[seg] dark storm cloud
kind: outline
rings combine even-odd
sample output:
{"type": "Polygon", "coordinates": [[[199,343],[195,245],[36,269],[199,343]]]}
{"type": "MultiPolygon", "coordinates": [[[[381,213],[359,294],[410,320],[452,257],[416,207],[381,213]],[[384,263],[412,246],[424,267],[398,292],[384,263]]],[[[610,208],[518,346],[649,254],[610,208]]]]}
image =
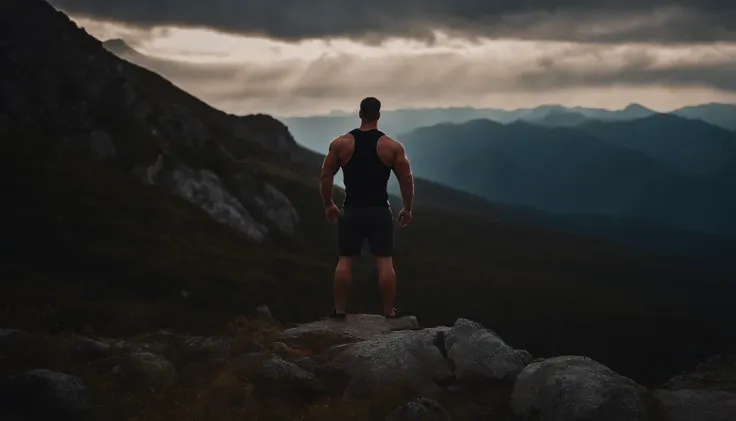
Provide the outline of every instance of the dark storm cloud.
{"type": "Polygon", "coordinates": [[[73,15],[117,22],[144,28],[165,25],[189,27],[204,27],[227,32],[265,36],[286,40],[343,36],[375,42],[389,36],[407,36],[431,40],[433,29],[442,29],[457,35],[469,37],[509,37],[513,38],[608,42],[629,41],[678,42],[708,42],[718,40],[736,40],[736,1],[731,0],[396,0],[214,0],[51,0],[52,4],[73,15]]]}
{"type": "Polygon", "coordinates": [[[265,64],[248,63],[240,64],[196,64],[150,57],[134,53],[125,55],[127,59],[155,71],[210,102],[221,104],[243,104],[247,102],[277,104],[281,101],[293,107],[298,99],[308,105],[310,101],[327,101],[354,98],[370,94],[398,99],[405,97],[437,102],[494,93],[511,94],[530,92],[549,92],[573,88],[603,88],[621,84],[645,87],[659,86],[712,89],[718,91],[736,93],[736,53],[716,61],[712,60],[677,62],[663,65],[644,47],[623,53],[615,53],[615,47],[578,46],[554,57],[541,57],[537,66],[522,67],[501,71],[490,70],[485,66],[483,57],[468,59],[454,53],[436,52],[408,57],[388,57],[380,61],[367,62],[357,55],[324,56],[314,61],[286,60],[265,64]],[[615,58],[619,65],[588,66],[599,56],[609,58],[617,54],[615,58]],[[570,65],[565,59],[579,60],[587,57],[587,65],[570,65]]]}
{"type": "Polygon", "coordinates": [[[661,68],[654,68],[646,66],[640,66],[633,63],[618,69],[613,69],[606,71],[589,72],[569,70],[544,70],[523,72],[518,77],[519,84],[530,90],[547,90],[583,87],[603,87],[618,84],[625,84],[646,86],[697,87],[709,88],[720,91],[736,92],[736,80],[733,76],[736,72],[736,60],[733,59],[719,63],[697,65],[693,64],[682,64],[661,68]]]}

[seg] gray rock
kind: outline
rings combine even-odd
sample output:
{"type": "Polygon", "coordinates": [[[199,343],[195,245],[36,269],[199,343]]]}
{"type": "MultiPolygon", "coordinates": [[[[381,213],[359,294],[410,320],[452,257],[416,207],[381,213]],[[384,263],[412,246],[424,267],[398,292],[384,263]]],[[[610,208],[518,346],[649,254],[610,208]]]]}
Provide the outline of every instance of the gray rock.
{"type": "Polygon", "coordinates": [[[723,353],[712,357],[697,366],[693,372],[680,375],[674,377],[665,385],[661,388],[676,390],[684,389],[695,390],[704,390],[725,391],[736,393],[736,353],[723,353]]]}
{"type": "Polygon", "coordinates": [[[455,376],[459,381],[472,382],[495,380],[513,380],[520,371],[524,368],[525,364],[522,354],[518,352],[507,344],[493,332],[476,323],[466,319],[458,319],[446,335],[445,344],[448,359],[453,363],[455,376]]]}
{"type": "Polygon", "coordinates": [[[292,362],[301,368],[308,372],[313,373],[316,371],[317,365],[316,361],[310,357],[302,357],[292,361],[292,362]]]}
{"type": "Polygon", "coordinates": [[[513,414],[521,421],[541,420],[548,421],[646,421],[648,417],[641,395],[641,389],[635,382],[614,372],[607,367],[586,357],[563,356],[548,359],[542,362],[529,365],[518,375],[513,389],[511,402],[513,414]]]}
{"type": "Polygon", "coordinates": [[[358,340],[367,340],[376,338],[391,332],[419,329],[419,325],[415,316],[408,316],[397,319],[387,319],[383,316],[370,314],[348,314],[345,320],[340,321],[330,319],[326,319],[305,324],[286,330],[277,336],[277,339],[293,346],[290,342],[294,342],[306,336],[324,335],[344,339],[341,343],[346,343],[358,340]]]}
{"type": "Polygon", "coordinates": [[[109,344],[87,337],[79,337],[73,347],[73,353],[78,358],[89,361],[106,356],[112,348],[109,344]]]}
{"type": "Polygon", "coordinates": [[[395,409],[387,416],[386,421],[450,421],[452,416],[438,403],[432,399],[424,398],[420,398],[399,406],[395,409]]]}
{"type": "Polygon", "coordinates": [[[183,346],[189,350],[199,354],[208,354],[218,356],[224,356],[231,350],[233,342],[232,338],[221,336],[210,337],[188,336],[182,336],[180,339],[183,346]]]}
{"type": "Polygon", "coordinates": [[[156,160],[154,163],[145,167],[141,172],[141,177],[143,182],[152,185],[156,183],[156,179],[159,175],[163,167],[163,162],[164,158],[163,154],[158,154],[156,160]]]}
{"type": "Polygon", "coordinates": [[[74,376],[66,374],[43,369],[36,369],[8,378],[0,387],[0,405],[21,416],[20,419],[33,419],[74,420],[87,419],[94,407],[89,390],[82,380],[74,376]]]}
{"type": "Polygon", "coordinates": [[[34,336],[24,331],[16,329],[0,329],[0,355],[22,347],[30,343],[34,340],[34,336]]]}
{"type": "Polygon", "coordinates": [[[191,336],[186,334],[176,333],[170,330],[164,329],[159,330],[159,331],[139,337],[137,340],[147,347],[138,349],[165,354],[169,352],[180,353],[184,352],[189,356],[210,356],[221,357],[227,354],[232,347],[233,339],[225,336],[191,336]]]}
{"type": "Polygon", "coordinates": [[[237,359],[232,362],[233,366],[239,374],[251,381],[254,385],[256,391],[270,395],[291,396],[295,393],[306,393],[310,394],[320,390],[320,386],[314,374],[293,363],[285,361],[275,354],[269,353],[259,353],[246,355],[237,359]]]}
{"type": "Polygon", "coordinates": [[[339,371],[346,374],[349,379],[343,398],[362,398],[372,396],[384,389],[399,390],[430,397],[443,391],[435,380],[448,376],[449,371],[442,353],[435,343],[438,334],[448,329],[443,327],[416,331],[394,332],[343,347],[340,353],[326,365],[327,369],[339,371]]]}
{"type": "Polygon", "coordinates": [[[529,351],[525,350],[517,350],[517,353],[523,362],[525,366],[535,361],[535,359],[529,351]]]}
{"type": "Polygon", "coordinates": [[[282,342],[273,342],[275,343],[271,343],[271,351],[280,356],[280,357],[284,357],[288,352],[290,347],[286,344],[282,342]]]}
{"type": "Polygon", "coordinates": [[[129,355],[112,357],[104,361],[105,365],[111,368],[111,371],[120,375],[127,379],[133,385],[145,384],[157,390],[162,390],[175,384],[178,379],[178,374],[173,364],[161,356],[148,352],[137,352],[129,355]]]}
{"type": "Polygon", "coordinates": [[[268,231],[266,227],[254,219],[249,212],[238,199],[228,192],[217,175],[211,171],[207,170],[195,171],[185,165],[180,165],[172,171],[160,173],[161,184],[171,189],[178,195],[191,203],[198,205],[212,216],[217,221],[226,224],[256,241],[260,241],[264,239],[268,231]]]}
{"type": "Polygon", "coordinates": [[[283,232],[290,235],[294,235],[299,220],[299,216],[296,210],[287,196],[270,184],[264,183],[261,194],[254,196],[255,203],[265,217],[273,223],[283,232]]]}
{"type": "Polygon", "coordinates": [[[720,391],[696,390],[688,390],[684,389],[675,391],[669,390],[660,390],[654,391],[654,395],[657,400],[665,421],[736,421],[736,394],[720,391]]]}
{"type": "Polygon", "coordinates": [[[267,321],[273,320],[273,317],[269,307],[266,305],[261,305],[256,307],[256,313],[258,317],[259,318],[263,320],[269,320],[267,321]]]}

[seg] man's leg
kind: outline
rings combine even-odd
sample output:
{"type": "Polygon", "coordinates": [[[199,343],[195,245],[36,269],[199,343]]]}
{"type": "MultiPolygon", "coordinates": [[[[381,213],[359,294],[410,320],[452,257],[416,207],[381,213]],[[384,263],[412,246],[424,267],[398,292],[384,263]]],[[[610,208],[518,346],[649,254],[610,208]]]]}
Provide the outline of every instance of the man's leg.
{"type": "Polygon", "coordinates": [[[370,229],[367,235],[368,240],[371,251],[375,259],[378,276],[379,289],[383,298],[383,305],[384,315],[390,317],[395,315],[395,292],[396,278],[392,259],[394,244],[394,232],[393,217],[390,208],[377,208],[372,211],[370,229]]]}
{"type": "Polygon", "coordinates": [[[339,257],[334,276],[334,316],[343,316],[346,312],[346,307],[348,290],[352,280],[352,269],[354,258],[360,254],[364,238],[363,231],[360,229],[358,217],[352,211],[344,209],[338,221],[338,241],[339,257]]]}
{"type": "Polygon", "coordinates": [[[334,309],[336,314],[345,314],[346,312],[347,293],[352,280],[352,267],[353,257],[340,256],[337,265],[334,276],[334,309]]]}
{"type": "Polygon", "coordinates": [[[394,316],[395,308],[395,292],[396,280],[392,257],[378,256],[375,259],[378,275],[379,289],[383,298],[383,307],[385,316],[394,316]]]}

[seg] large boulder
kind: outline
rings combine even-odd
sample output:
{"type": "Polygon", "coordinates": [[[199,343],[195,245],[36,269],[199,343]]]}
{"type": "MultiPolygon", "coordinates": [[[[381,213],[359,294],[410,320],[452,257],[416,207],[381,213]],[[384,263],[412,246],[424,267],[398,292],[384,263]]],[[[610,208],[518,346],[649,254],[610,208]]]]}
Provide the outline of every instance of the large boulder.
{"type": "Polygon", "coordinates": [[[684,390],[658,390],[654,392],[659,407],[662,413],[663,421],[736,421],[736,394],[720,391],[698,390],[684,390]]]}
{"type": "Polygon", "coordinates": [[[398,407],[387,416],[386,421],[451,421],[451,415],[441,405],[432,399],[424,398],[419,398],[398,407]]]}
{"type": "Polygon", "coordinates": [[[457,320],[453,326],[447,333],[445,339],[445,345],[447,357],[451,362],[455,376],[458,380],[472,383],[497,380],[507,380],[512,381],[525,365],[526,353],[518,351],[508,345],[492,331],[475,322],[462,318],[457,320]]]}
{"type": "Polygon", "coordinates": [[[369,340],[342,347],[341,352],[325,366],[329,370],[336,370],[346,374],[349,379],[343,397],[353,399],[370,398],[385,390],[394,390],[398,392],[431,397],[443,391],[438,381],[451,375],[444,357],[436,342],[437,336],[449,328],[443,327],[420,330],[388,333],[369,340]]]}
{"type": "Polygon", "coordinates": [[[24,331],[16,329],[0,329],[0,355],[16,350],[30,343],[34,340],[34,336],[24,331]]]}
{"type": "Polygon", "coordinates": [[[175,384],[178,379],[178,375],[174,365],[163,357],[154,353],[141,351],[126,355],[111,357],[102,361],[101,365],[110,369],[110,371],[120,376],[129,384],[135,386],[145,385],[156,390],[163,390],[175,384]]]}
{"type": "Polygon", "coordinates": [[[162,329],[152,333],[142,335],[136,338],[139,343],[148,344],[148,351],[157,352],[166,355],[175,354],[181,357],[183,356],[196,358],[205,357],[224,357],[231,349],[234,342],[232,338],[225,336],[194,336],[182,333],[178,333],[168,329],[162,329]]]}
{"type": "Polygon", "coordinates": [[[22,419],[65,421],[75,421],[91,419],[94,406],[91,399],[90,391],[81,379],[70,375],[43,369],[35,369],[9,378],[0,385],[0,407],[3,407],[16,414],[22,419]]]}
{"type": "Polygon", "coordinates": [[[240,377],[252,383],[256,392],[271,396],[287,396],[306,395],[310,396],[321,391],[322,387],[313,373],[294,363],[285,361],[277,355],[266,352],[245,355],[232,361],[232,366],[240,377]]]}
{"type": "Polygon", "coordinates": [[[511,403],[514,416],[521,421],[641,421],[649,419],[642,396],[643,389],[633,381],[614,372],[607,367],[587,357],[563,356],[548,359],[528,366],[518,375],[513,388],[511,403]]]}
{"type": "Polygon", "coordinates": [[[83,361],[91,361],[108,356],[112,348],[110,344],[87,337],[80,337],[76,338],[72,346],[72,355],[76,358],[83,361]]]}
{"type": "Polygon", "coordinates": [[[736,393],[736,353],[722,353],[714,356],[697,366],[694,371],[673,377],[669,382],[661,388],[665,389],[678,390],[682,389],[695,390],[704,390],[725,391],[736,393]]]}
{"type": "Polygon", "coordinates": [[[419,329],[418,320],[412,316],[403,317],[398,319],[387,319],[381,315],[363,314],[347,314],[345,321],[326,319],[304,324],[288,329],[275,335],[272,339],[286,344],[292,347],[309,349],[316,353],[321,353],[335,346],[378,338],[390,332],[419,329]]]}

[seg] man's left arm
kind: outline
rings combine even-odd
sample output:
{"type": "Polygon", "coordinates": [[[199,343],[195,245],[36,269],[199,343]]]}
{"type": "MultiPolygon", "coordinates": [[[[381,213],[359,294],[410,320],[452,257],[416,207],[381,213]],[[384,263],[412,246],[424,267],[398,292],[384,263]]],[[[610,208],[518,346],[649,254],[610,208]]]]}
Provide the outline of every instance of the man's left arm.
{"type": "Polygon", "coordinates": [[[323,162],[320,179],[320,190],[324,208],[334,205],[333,198],[332,198],[334,182],[334,176],[339,169],[339,162],[337,153],[339,137],[331,142],[326,156],[323,162]]]}

